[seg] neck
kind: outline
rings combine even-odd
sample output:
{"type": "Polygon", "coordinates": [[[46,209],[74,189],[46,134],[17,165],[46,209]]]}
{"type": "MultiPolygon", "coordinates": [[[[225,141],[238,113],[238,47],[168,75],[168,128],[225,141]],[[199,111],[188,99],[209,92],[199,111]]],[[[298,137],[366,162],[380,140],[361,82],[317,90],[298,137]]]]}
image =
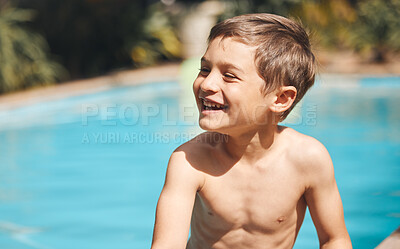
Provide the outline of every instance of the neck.
{"type": "Polygon", "coordinates": [[[275,124],[272,125],[260,127],[254,130],[245,132],[246,133],[229,134],[228,138],[224,144],[226,151],[230,156],[236,160],[242,160],[246,161],[250,163],[256,161],[262,157],[272,149],[274,142],[279,131],[279,126],[275,124]]]}

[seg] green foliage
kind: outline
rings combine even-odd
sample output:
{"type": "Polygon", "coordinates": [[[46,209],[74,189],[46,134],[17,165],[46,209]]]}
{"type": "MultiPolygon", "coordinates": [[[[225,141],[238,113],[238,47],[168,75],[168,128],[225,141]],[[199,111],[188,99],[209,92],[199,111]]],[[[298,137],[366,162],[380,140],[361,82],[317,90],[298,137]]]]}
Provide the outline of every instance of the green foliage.
{"type": "Polygon", "coordinates": [[[395,51],[400,49],[400,0],[388,0],[384,1],[380,0],[371,0],[369,1],[360,1],[357,5],[357,20],[349,26],[349,39],[353,47],[358,51],[372,52],[372,61],[379,62],[385,61],[387,51],[393,50],[395,51]]]}
{"type": "MultiPolygon", "coordinates": [[[[49,59],[49,54],[56,54],[72,78],[91,77],[121,68],[146,66],[165,61],[178,60],[181,56],[181,46],[177,34],[180,18],[189,12],[192,6],[207,0],[178,0],[169,7],[156,0],[70,0],[66,1],[56,0],[30,0],[28,1],[17,1],[18,8],[0,8],[0,92],[55,82],[64,72],[61,66],[49,59]],[[41,36],[29,30],[36,30],[45,36],[47,41],[41,36]],[[37,14],[33,20],[33,13],[37,14]]],[[[356,51],[372,53],[375,61],[384,61],[386,52],[400,49],[400,0],[246,0],[219,0],[225,3],[226,9],[219,19],[224,19],[241,14],[259,12],[268,12],[301,19],[305,26],[313,31],[313,35],[320,45],[337,49],[353,47],[356,51]]]]}
{"type": "Polygon", "coordinates": [[[299,18],[308,29],[312,31],[314,40],[317,40],[320,46],[338,49],[349,48],[353,49],[358,52],[372,54],[371,61],[378,62],[385,61],[386,54],[391,51],[398,51],[400,47],[400,0],[294,0],[251,0],[247,1],[241,0],[237,0],[229,1],[225,0],[227,9],[220,19],[228,18],[236,15],[255,12],[265,12],[272,13],[299,18]]]}
{"type": "Polygon", "coordinates": [[[37,17],[32,24],[32,28],[39,30],[44,34],[50,46],[52,53],[59,55],[62,63],[69,72],[72,78],[90,77],[105,73],[113,69],[132,65],[126,43],[135,43],[142,39],[143,33],[141,28],[146,12],[140,1],[120,0],[116,1],[108,0],[70,0],[66,1],[56,0],[31,0],[29,1],[20,2],[19,7],[33,9],[37,12],[37,17]]]}
{"type": "Polygon", "coordinates": [[[350,45],[349,43],[348,30],[349,24],[355,21],[357,17],[354,9],[348,0],[328,0],[314,1],[308,0],[310,1],[303,1],[302,5],[298,6],[292,10],[292,14],[299,17],[302,21],[312,32],[315,40],[317,40],[320,45],[324,47],[332,47],[340,49],[350,45]]]}
{"type": "Polygon", "coordinates": [[[30,31],[22,25],[25,23],[32,20],[33,16],[33,11],[18,9],[6,6],[3,6],[0,10],[0,93],[12,91],[40,85],[45,85],[54,83],[64,71],[62,67],[58,64],[49,59],[48,52],[48,47],[46,42],[43,37],[36,33],[30,31]]]}
{"type": "Polygon", "coordinates": [[[150,65],[161,61],[179,58],[179,42],[173,28],[170,23],[170,16],[164,11],[162,3],[149,4],[157,1],[139,0],[70,0],[66,1],[56,0],[30,0],[19,3],[21,7],[35,9],[38,14],[37,18],[32,27],[44,33],[50,45],[52,53],[59,55],[62,60],[62,64],[67,68],[72,78],[90,77],[120,69],[150,65]]]}
{"type": "Polygon", "coordinates": [[[131,58],[136,64],[142,66],[155,64],[158,61],[163,60],[173,60],[181,57],[181,45],[171,21],[172,17],[165,11],[163,9],[161,4],[155,4],[149,8],[149,16],[144,23],[143,30],[143,39],[137,43],[130,46],[131,58]]]}
{"type": "Polygon", "coordinates": [[[359,1],[337,0],[305,1],[299,8],[293,10],[315,32],[321,45],[326,47],[343,48],[350,48],[360,53],[372,54],[371,59],[374,62],[382,62],[386,60],[386,54],[390,51],[395,51],[400,49],[400,0],[363,0],[359,1]]]}
{"type": "Polygon", "coordinates": [[[226,0],[222,0],[226,5],[226,9],[225,13],[221,15],[220,19],[222,20],[228,18],[238,15],[249,13],[257,13],[264,12],[282,15],[287,16],[290,14],[291,10],[302,3],[302,0],[242,0],[231,0],[233,1],[226,0]]]}

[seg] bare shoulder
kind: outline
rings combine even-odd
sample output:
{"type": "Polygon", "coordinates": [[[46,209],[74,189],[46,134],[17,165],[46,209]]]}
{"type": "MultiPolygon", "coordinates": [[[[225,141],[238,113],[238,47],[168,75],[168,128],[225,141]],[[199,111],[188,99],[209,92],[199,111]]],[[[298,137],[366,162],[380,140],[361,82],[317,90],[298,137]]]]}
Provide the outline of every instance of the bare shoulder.
{"type": "Polygon", "coordinates": [[[212,161],[210,152],[220,143],[221,139],[223,139],[222,135],[217,133],[205,132],[178,147],[172,154],[168,164],[167,177],[170,175],[176,176],[180,176],[180,178],[186,178],[191,179],[192,182],[200,183],[200,189],[204,181],[204,172],[207,172],[206,168],[210,165],[212,161]]]}
{"type": "Polygon", "coordinates": [[[310,160],[312,161],[320,159],[326,159],[327,155],[329,158],[329,154],[325,146],[321,142],[314,138],[310,136],[301,133],[291,128],[285,127],[281,127],[282,131],[281,132],[286,142],[290,146],[289,149],[293,152],[292,155],[300,157],[301,161],[305,161],[306,162],[310,160]]]}
{"type": "Polygon", "coordinates": [[[201,149],[205,149],[216,146],[220,143],[226,139],[225,135],[219,133],[213,132],[205,132],[198,135],[187,142],[183,144],[177,148],[178,151],[183,150],[189,151],[194,149],[196,150],[201,149]]]}
{"type": "Polygon", "coordinates": [[[289,160],[293,161],[299,169],[310,177],[318,179],[323,179],[332,178],[334,173],[332,161],[328,151],[322,143],[316,139],[310,136],[301,133],[291,128],[283,127],[281,132],[284,138],[287,145],[288,154],[290,159],[289,160]]]}
{"type": "Polygon", "coordinates": [[[199,165],[198,161],[202,162],[206,161],[210,158],[211,154],[210,152],[216,148],[225,138],[224,135],[218,133],[212,132],[206,132],[199,135],[177,148],[174,152],[174,154],[177,153],[184,154],[187,160],[191,162],[195,166],[199,165]]]}

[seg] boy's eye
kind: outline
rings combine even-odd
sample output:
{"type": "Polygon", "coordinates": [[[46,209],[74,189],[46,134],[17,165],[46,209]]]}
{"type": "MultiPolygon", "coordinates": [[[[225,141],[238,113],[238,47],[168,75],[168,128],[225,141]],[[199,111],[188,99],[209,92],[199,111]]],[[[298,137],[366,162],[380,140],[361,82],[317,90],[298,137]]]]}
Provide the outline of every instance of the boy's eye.
{"type": "Polygon", "coordinates": [[[230,73],[225,73],[224,76],[225,77],[229,79],[235,79],[238,78],[234,75],[230,73]]]}
{"type": "Polygon", "coordinates": [[[211,71],[207,68],[200,68],[199,70],[201,75],[205,76],[209,74],[210,72],[211,71]]]}

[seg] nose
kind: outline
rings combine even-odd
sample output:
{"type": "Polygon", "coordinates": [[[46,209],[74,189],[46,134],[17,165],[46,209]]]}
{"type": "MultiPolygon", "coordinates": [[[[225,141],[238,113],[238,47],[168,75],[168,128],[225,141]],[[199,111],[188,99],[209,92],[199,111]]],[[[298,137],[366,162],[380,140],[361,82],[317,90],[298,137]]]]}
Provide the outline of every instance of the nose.
{"type": "Polygon", "coordinates": [[[214,92],[212,93],[218,92],[219,88],[218,84],[218,80],[211,72],[210,74],[206,76],[200,84],[200,89],[204,92],[214,92]]]}

